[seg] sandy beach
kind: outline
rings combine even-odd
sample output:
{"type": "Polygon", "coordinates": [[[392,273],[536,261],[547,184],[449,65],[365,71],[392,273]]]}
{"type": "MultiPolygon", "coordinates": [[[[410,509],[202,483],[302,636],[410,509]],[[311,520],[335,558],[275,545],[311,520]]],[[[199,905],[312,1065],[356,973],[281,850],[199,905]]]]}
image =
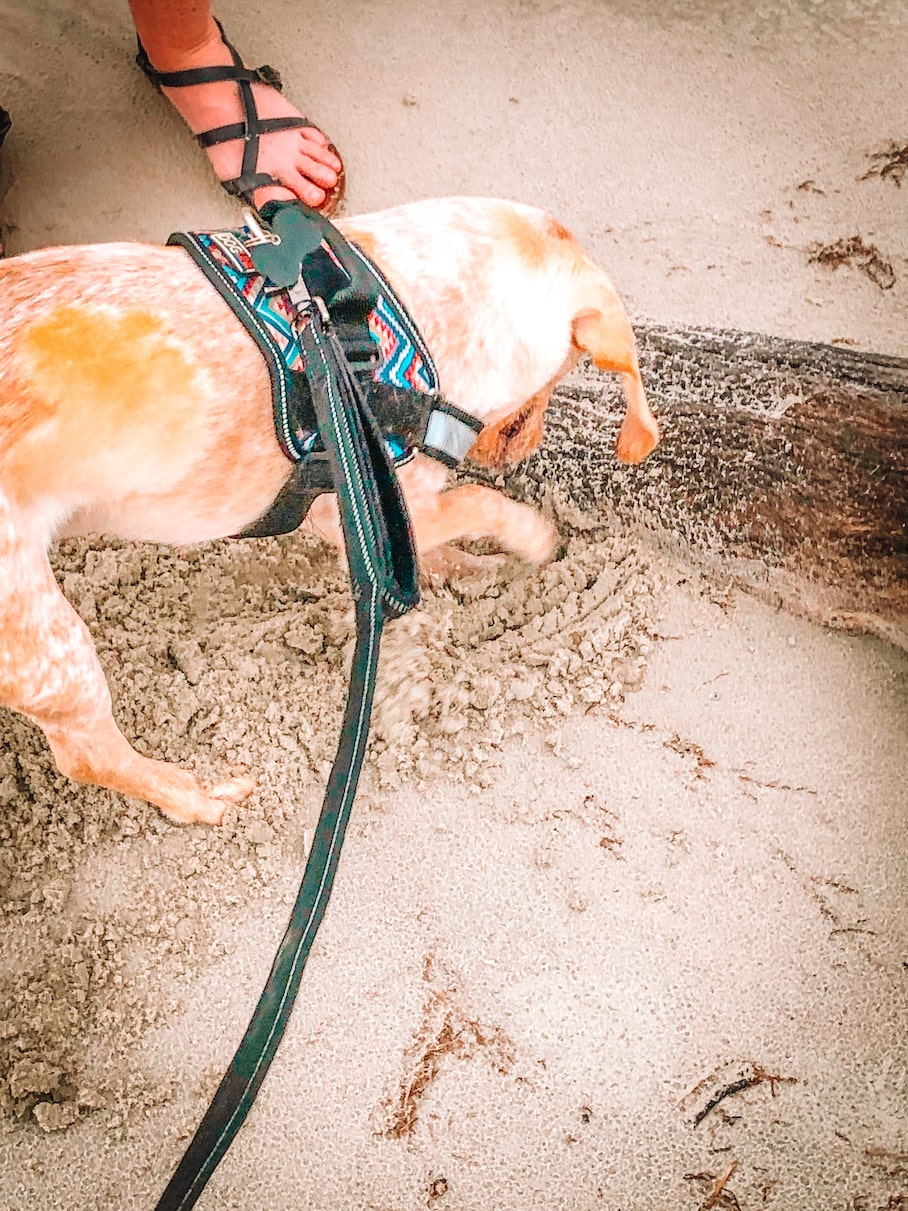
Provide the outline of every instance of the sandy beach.
{"type": "MultiPolygon", "coordinates": [[[[511,561],[497,574],[436,587],[387,635],[372,750],[331,902],[284,1042],[249,1120],[198,1205],[230,1211],[285,1207],[323,1211],[708,1211],[889,1211],[908,1206],[908,793],[908,654],[876,637],[843,633],[769,607],[674,553],[644,529],[624,530],[554,494],[549,504],[563,538],[556,558],[541,571],[511,561]]],[[[897,153],[908,137],[908,12],[895,0],[631,3],[348,4],[225,1],[217,12],[249,62],[269,62],[345,155],[351,214],[445,193],[507,196],[550,208],[609,270],[636,320],[733,328],[908,357],[908,184],[897,153]]],[[[54,551],[56,575],[95,637],[122,728],[139,748],[214,776],[233,764],[255,771],[258,791],[218,829],[173,827],[148,806],[63,780],[36,728],[0,710],[0,1211],[152,1208],[235,1050],[284,927],[336,741],[352,622],[344,573],[315,540],[293,537],[186,550],[68,540],[54,551]]],[[[128,239],[162,242],[172,230],[216,227],[238,216],[172,112],[136,69],[125,4],[14,3],[0,6],[0,101],[14,116],[0,177],[0,219],[9,255],[47,244],[128,239]]]]}

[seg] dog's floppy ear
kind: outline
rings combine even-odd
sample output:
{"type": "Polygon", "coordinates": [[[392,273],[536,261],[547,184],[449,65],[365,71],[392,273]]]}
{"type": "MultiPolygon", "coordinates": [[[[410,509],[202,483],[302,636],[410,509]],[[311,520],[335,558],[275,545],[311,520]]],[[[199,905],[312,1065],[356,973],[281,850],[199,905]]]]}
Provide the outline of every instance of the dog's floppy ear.
{"type": "Polygon", "coordinates": [[[624,419],[616,443],[616,455],[626,463],[641,462],[658,444],[660,437],[658,425],[649,407],[641,378],[634,335],[621,303],[610,291],[599,305],[582,309],[574,317],[572,334],[574,343],[580,351],[588,353],[598,368],[620,374],[627,405],[624,419]]]}

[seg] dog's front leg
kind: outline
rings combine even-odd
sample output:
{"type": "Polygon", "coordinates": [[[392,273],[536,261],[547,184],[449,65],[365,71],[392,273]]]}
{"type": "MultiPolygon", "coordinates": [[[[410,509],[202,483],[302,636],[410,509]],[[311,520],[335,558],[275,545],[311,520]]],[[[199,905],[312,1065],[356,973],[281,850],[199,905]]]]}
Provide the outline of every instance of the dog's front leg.
{"type": "Polygon", "coordinates": [[[556,542],[556,532],[553,526],[532,507],[510,499],[498,491],[478,484],[466,484],[449,489],[433,498],[414,501],[411,514],[416,541],[420,554],[433,552],[462,539],[492,539],[504,549],[534,563],[541,563],[551,555],[556,542]]]}
{"type": "Polygon", "coordinates": [[[44,731],[61,773],[80,781],[97,784],[153,803],[175,821],[218,823],[229,803],[245,798],[255,785],[250,778],[235,778],[209,790],[192,774],[168,763],[147,758],[134,751],[113,720],[109,690],[88,630],[58,588],[41,542],[27,538],[0,494],[0,703],[29,717],[44,731]]]}
{"type": "MultiPolygon", "coordinates": [[[[498,491],[478,484],[461,485],[447,490],[437,490],[445,477],[441,466],[426,467],[418,461],[404,467],[399,474],[410,515],[417,550],[424,570],[443,573],[479,570],[500,561],[500,557],[476,556],[452,548],[449,544],[464,539],[492,539],[507,551],[517,554],[533,563],[541,563],[552,554],[556,539],[555,528],[532,507],[510,499],[498,491]]],[[[336,498],[331,494],[323,494],[314,502],[304,526],[305,530],[335,545],[343,557],[344,543],[336,498]]]]}

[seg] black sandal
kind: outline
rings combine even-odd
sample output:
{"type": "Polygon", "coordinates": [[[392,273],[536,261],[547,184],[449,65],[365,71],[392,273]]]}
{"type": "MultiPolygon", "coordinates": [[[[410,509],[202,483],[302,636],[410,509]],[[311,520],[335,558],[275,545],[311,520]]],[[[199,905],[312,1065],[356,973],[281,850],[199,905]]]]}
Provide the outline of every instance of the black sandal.
{"type": "MultiPolygon", "coordinates": [[[[201,147],[205,148],[239,139],[245,140],[240,176],[220,182],[224,189],[233,196],[239,197],[254,207],[253,193],[263,186],[283,186],[282,182],[270,174],[258,171],[259,136],[280,131],[303,128],[319,129],[306,118],[287,116],[269,119],[259,118],[251,84],[259,83],[282,91],[282,81],[278,72],[267,64],[255,69],[246,68],[239,54],[228,40],[221,25],[217,22],[223,40],[233,59],[233,66],[222,65],[171,72],[159,72],[151,63],[139,39],[136,64],[158,87],[177,88],[217,82],[230,81],[237,83],[243,112],[243,121],[211,129],[195,136],[201,147]]],[[[345,190],[345,171],[342,162],[337,181],[318,210],[327,218],[334,214],[343,198],[345,190]]],[[[336,148],[329,142],[328,147],[337,156],[336,148]]]]}
{"type": "MultiPolygon", "coordinates": [[[[8,112],[0,106],[0,145],[1,147],[12,125],[12,121],[8,112]]],[[[2,230],[0,230],[0,258],[3,258],[5,254],[5,248],[2,230]]]]}

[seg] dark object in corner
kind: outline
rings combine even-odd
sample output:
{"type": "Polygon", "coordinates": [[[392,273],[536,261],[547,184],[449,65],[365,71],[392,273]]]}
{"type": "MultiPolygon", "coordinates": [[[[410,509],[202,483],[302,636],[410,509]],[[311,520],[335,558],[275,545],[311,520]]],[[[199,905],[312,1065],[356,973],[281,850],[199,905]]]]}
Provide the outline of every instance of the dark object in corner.
{"type": "MultiPolygon", "coordinates": [[[[1,147],[12,125],[12,121],[8,112],[0,106],[0,147],[1,147]]],[[[5,253],[4,243],[2,229],[0,229],[0,258],[4,257],[5,253]]]]}

